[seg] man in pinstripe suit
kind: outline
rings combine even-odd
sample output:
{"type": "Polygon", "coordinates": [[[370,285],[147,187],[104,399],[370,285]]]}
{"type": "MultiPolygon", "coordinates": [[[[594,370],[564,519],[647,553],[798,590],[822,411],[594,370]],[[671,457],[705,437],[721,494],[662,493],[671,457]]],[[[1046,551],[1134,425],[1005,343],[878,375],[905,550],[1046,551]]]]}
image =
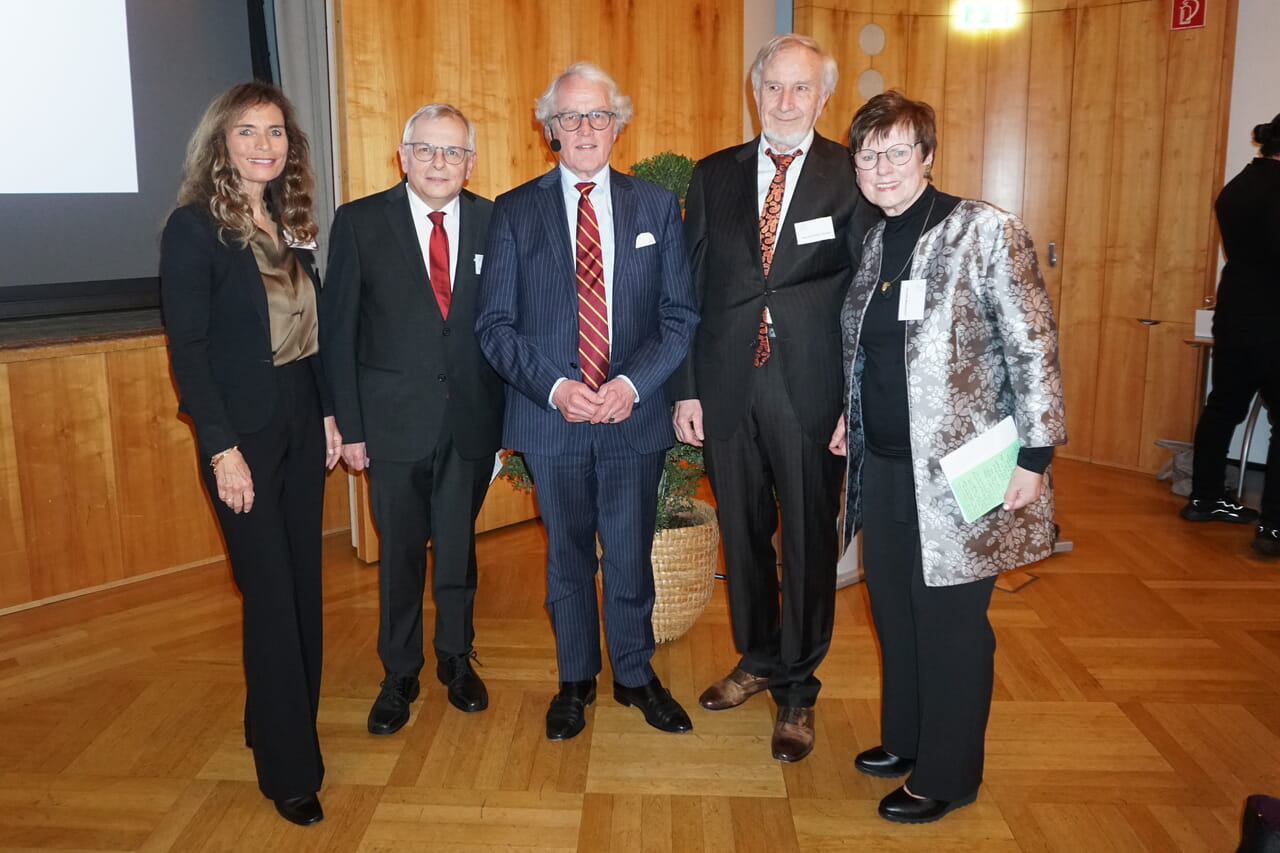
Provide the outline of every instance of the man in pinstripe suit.
{"type": "Polygon", "coordinates": [[[559,163],[555,169],[497,198],[492,215],[477,314],[477,332],[484,354],[509,385],[504,422],[504,445],[522,452],[535,483],[548,538],[546,601],[556,639],[560,686],[548,709],[546,732],[551,740],[571,739],[585,728],[585,708],[594,701],[601,661],[595,573],[602,564],[603,616],[617,702],[640,709],[650,726],[678,733],[692,729],[688,716],[661,683],[649,663],[655,648],[651,623],[654,589],[650,557],[663,453],[674,441],[664,383],[687,351],[697,321],[678,204],[671,193],[609,168],[612,144],[631,116],[630,101],[604,71],[587,63],[575,63],[553,80],[534,108],[559,163]]]}

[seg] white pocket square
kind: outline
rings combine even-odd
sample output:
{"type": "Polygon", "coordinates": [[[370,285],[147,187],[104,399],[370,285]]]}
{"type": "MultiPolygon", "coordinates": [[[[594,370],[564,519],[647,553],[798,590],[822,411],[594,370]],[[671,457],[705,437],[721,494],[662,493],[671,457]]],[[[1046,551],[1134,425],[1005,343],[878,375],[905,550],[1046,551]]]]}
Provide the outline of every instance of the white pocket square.
{"type": "Polygon", "coordinates": [[[647,246],[656,244],[656,238],[649,232],[642,232],[636,237],[635,244],[635,248],[641,248],[647,246]]]}

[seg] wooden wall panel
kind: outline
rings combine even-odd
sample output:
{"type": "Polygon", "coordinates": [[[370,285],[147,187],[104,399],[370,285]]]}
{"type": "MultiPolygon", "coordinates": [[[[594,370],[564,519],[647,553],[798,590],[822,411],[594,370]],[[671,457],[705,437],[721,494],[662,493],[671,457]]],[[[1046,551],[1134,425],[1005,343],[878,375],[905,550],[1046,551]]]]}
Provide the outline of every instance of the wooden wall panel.
{"type": "Polygon", "coordinates": [[[9,364],[10,389],[32,592],[39,599],[80,588],[114,582],[124,576],[118,512],[118,491],[110,453],[112,441],[104,354],[93,354],[9,364]]]}
{"type": "Polygon", "coordinates": [[[177,395],[170,378],[165,348],[161,347],[114,351],[106,355],[107,389],[110,401],[114,472],[120,499],[118,511],[123,551],[123,576],[137,575],[199,561],[223,550],[207,495],[200,476],[191,428],[177,417],[177,395]]]}
{"type": "Polygon", "coordinates": [[[15,441],[8,368],[8,364],[0,364],[0,608],[30,600],[32,596],[25,542],[25,534],[19,474],[17,445],[15,441]]]}
{"type": "MultiPolygon", "coordinates": [[[[223,558],[222,540],[200,478],[193,433],[179,416],[162,334],[151,334],[0,349],[0,612],[223,558]]],[[[349,527],[345,474],[330,474],[325,501],[327,530],[349,527]]]]}
{"type": "Polygon", "coordinates": [[[455,104],[476,123],[478,163],[468,188],[490,198],[549,169],[554,162],[532,114],[532,103],[553,76],[574,60],[594,61],[610,72],[633,101],[636,116],[617,142],[612,163],[623,170],[636,160],[667,149],[698,157],[741,140],[741,99],[744,87],[741,52],[741,5],[694,0],[592,0],[588,3],[565,0],[476,0],[464,6],[429,0],[337,0],[339,63],[336,75],[344,168],[340,185],[348,200],[387,187],[401,177],[393,159],[406,117],[424,103],[441,99],[455,104]]]}
{"type": "MultiPolygon", "coordinates": [[[[1064,272],[1059,318],[1061,351],[1070,443],[1063,453],[1075,458],[1092,459],[1096,385],[1100,381],[1098,345],[1100,339],[1105,275],[1106,219],[1112,182],[1110,172],[1119,34],[1119,6],[1083,10],[1078,18],[1066,208],[1067,214],[1063,240],[1064,272]]],[[[1117,366],[1106,365],[1109,372],[1117,366]]]]}
{"type": "Polygon", "coordinates": [[[1031,26],[1020,26],[1011,31],[990,34],[987,61],[985,128],[980,169],[981,184],[978,196],[1006,210],[1020,212],[1024,210],[1023,197],[1027,164],[1027,139],[1031,26]]]}
{"type": "Polygon", "coordinates": [[[1168,452],[1153,444],[1158,439],[1189,440],[1188,429],[1194,429],[1199,408],[1198,383],[1188,381],[1193,377],[1199,377],[1202,350],[1186,345],[1185,340],[1193,336],[1194,322],[1165,321],[1148,328],[1148,347],[1142,407],[1143,416],[1138,444],[1139,454],[1134,466],[1142,470],[1155,471],[1168,459],[1168,452]]]}
{"type": "Polygon", "coordinates": [[[1061,316],[1062,265],[1049,266],[1049,246],[1051,242],[1061,249],[1065,231],[1072,86],[1074,76],[1076,15],[1073,11],[1043,12],[1030,16],[1030,54],[1033,59],[1028,67],[1025,176],[1022,216],[1035,241],[1042,273],[1056,312],[1061,316]]]}
{"type": "MultiPolygon", "coordinates": [[[[938,113],[938,149],[933,166],[936,185],[947,192],[965,198],[982,198],[986,116],[988,108],[985,97],[988,77],[987,58],[988,36],[984,33],[971,33],[952,30],[948,34],[946,69],[942,107],[938,113]]],[[[1001,113],[1002,105],[991,104],[992,113],[1001,113]]]]}

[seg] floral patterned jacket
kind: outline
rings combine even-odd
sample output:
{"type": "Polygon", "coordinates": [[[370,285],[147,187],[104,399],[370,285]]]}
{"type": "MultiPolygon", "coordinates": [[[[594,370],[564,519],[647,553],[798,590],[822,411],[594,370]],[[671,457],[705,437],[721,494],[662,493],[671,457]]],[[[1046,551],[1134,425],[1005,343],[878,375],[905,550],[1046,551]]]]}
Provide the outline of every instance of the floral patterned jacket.
{"type": "MultiPolygon", "coordinates": [[[[928,586],[950,586],[988,577],[1049,556],[1054,542],[1053,490],[1048,470],[1040,499],[1020,510],[1008,513],[997,508],[971,523],[964,522],[938,459],[1008,416],[1013,416],[1023,447],[1054,446],[1067,442],[1055,320],[1028,231],[1016,217],[982,201],[965,200],[921,239],[912,265],[911,278],[927,280],[923,321],[907,322],[906,353],[910,439],[925,581],[928,586]]],[[[846,378],[847,477],[844,543],[861,528],[864,440],[859,378],[863,364],[858,342],[864,314],[879,279],[884,223],[868,232],[862,262],[846,298],[841,317],[846,378]]]]}

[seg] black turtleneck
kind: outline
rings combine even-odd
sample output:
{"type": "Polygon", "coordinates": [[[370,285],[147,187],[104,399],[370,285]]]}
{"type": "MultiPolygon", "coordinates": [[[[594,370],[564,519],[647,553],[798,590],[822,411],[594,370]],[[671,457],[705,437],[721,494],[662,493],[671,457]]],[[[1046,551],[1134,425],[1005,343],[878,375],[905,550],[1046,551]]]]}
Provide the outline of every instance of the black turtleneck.
{"type": "MultiPolygon", "coordinates": [[[[897,216],[886,216],[882,244],[882,260],[878,283],[868,305],[861,330],[860,343],[865,359],[861,385],[863,420],[867,448],[881,456],[907,458],[911,456],[905,361],[906,339],[904,322],[898,320],[900,282],[910,275],[916,247],[922,235],[942,222],[962,200],[957,197],[941,193],[931,183],[909,208],[897,216]]],[[[1042,473],[1052,459],[1052,447],[1020,449],[1018,465],[1036,473],[1042,473]]]]}
{"type": "Polygon", "coordinates": [[[859,341],[865,357],[862,387],[863,420],[867,447],[879,456],[910,457],[905,357],[905,323],[898,320],[900,281],[910,277],[910,268],[917,242],[924,233],[942,221],[959,204],[959,198],[941,193],[930,184],[909,208],[897,216],[886,216],[882,244],[882,260],[879,280],[866,310],[859,341]],[[882,288],[887,280],[891,286],[882,288]]]}

